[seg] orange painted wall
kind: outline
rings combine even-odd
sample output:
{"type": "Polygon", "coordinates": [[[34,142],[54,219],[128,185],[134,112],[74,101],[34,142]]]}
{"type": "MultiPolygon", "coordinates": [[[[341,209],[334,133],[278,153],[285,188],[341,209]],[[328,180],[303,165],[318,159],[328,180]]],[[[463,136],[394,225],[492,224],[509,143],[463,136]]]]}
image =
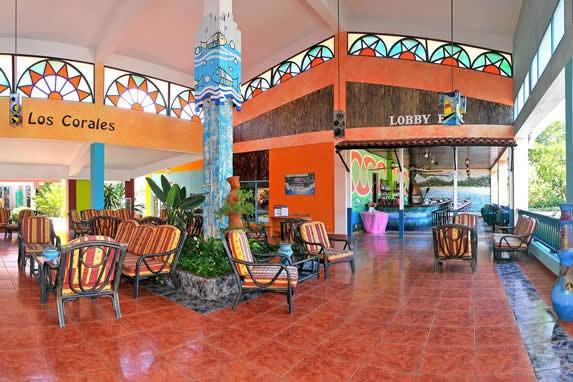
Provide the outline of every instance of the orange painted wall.
{"type": "Polygon", "coordinates": [[[330,232],[334,232],[334,211],[332,207],[334,203],[334,179],[333,175],[334,167],[334,143],[324,143],[309,145],[279,148],[269,151],[269,209],[272,215],[273,206],[277,204],[287,205],[289,209],[289,214],[310,214],[313,220],[323,221],[330,232]],[[314,173],[315,177],[316,187],[314,195],[285,195],[285,174],[314,173]]]}

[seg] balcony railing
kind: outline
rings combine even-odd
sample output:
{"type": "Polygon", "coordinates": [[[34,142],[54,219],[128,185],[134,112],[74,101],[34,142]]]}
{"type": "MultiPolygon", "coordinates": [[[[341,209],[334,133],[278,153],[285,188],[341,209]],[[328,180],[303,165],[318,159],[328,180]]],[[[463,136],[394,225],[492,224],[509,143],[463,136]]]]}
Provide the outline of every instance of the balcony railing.
{"type": "Polygon", "coordinates": [[[536,213],[524,210],[518,210],[518,214],[535,218],[538,221],[534,232],[533,237],[551,249],[557,252],[559,251],[560,243],[560,230],[559,219],[536,213]]]}

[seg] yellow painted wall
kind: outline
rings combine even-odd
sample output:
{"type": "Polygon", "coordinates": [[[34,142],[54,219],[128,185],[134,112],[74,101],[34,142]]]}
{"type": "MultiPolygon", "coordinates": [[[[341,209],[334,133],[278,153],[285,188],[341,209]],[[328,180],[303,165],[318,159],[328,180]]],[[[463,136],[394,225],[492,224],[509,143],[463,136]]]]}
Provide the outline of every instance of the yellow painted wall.
{"type": "Polygon", "coordinates": [[[76,211],[80,211],[91,208],[90,205],[91,200],[90,195],[90,180],[76,180],[76,211]]]}

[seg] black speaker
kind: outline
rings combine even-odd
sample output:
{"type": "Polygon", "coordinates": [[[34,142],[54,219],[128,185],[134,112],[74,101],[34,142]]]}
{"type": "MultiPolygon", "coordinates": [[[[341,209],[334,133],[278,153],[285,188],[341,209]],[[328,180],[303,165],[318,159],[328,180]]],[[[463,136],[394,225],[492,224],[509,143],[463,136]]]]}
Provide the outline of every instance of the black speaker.
{"type": "Polygon", "coordinates": [[[22,107],[21,103],[20,94],[16,93],[10,93],[10,105],[9,118],[10,126],[22,126],[22,107]]]}
{"type": "Polygon", "coordinates": [[[334,136],[337,138],[344,138],[345,134],[345,115],[344,111],[340,110],[336,110],[338,111],[334,111],[333,118],[333,128],[334,136]]]}

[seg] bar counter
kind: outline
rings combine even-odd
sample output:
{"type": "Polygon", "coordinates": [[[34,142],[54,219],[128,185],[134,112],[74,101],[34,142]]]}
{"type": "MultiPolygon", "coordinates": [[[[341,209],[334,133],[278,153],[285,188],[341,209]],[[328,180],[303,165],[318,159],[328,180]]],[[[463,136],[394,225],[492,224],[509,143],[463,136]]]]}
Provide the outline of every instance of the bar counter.
{"type": "MultiPolygon", "coordinates": [[[[440,207],[440,204],[427,204],[429,205],[404,206],[404,223],[406,231],[425,230],[431,229],[432,225],[432,212],[436,210],[440,207]]],[[[375,209],[389,214],[386,230],[399,230],[399,206],[379,206],[375,209]]]]}

